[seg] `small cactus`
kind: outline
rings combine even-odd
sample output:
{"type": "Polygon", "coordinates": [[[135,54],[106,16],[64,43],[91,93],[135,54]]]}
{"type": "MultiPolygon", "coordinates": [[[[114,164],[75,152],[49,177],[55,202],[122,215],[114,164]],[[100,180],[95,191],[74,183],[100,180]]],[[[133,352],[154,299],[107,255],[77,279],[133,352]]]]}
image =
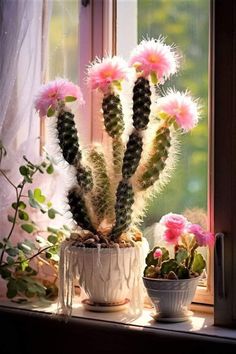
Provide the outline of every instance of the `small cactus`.
{"type": "MultiPolygon", "coordinates": [[[[170,167],[175,147],[175,136],[177,131],[187,132],[197,124],[198,118],[198,110],[197,103],[192,100],[189,94],[172,91],[168,91],[164,97],[158,97],[155,89],[178,70],[178,57],[173,47],[165,44],[162,38],[142,41],[132,53],[128,64],[122,59],[118,57],[107,57],[92,63],[88,70],[88,84],[92,90],[99,90],[102,95],[101,106],[103,117],[104,129],[108,136],[107,142],[111,144],[111,149],[105,145],[103,147],[93,146],[86,148],[86,154],[80,146],[74,115],[69,108],[69,103],[73,101],[83,102],[81,91],[77,86],[63,79],[58,79],[42,88],[35,102],[36,107],[41,116],[55,116],[57,141],[64,159],[70,166],[70,175],[74,173],[68,193],[68,203],[74,222],[81,228],[93,233],[89,242],[81,240],[85,247],[94,247],[96,243],[113,247],[114,243],[132,245],[133,241],[132,237],[136,228],[134,215],[142,215],[147,197],[158,188],[163,175],[170,167]],[[142,203],[137,202],[141,197],[142,203]],[[125,94],[122,95],[123,87],[125,94]]],[[[153,275],[156,266],[158,274],[168,274],[172,278],[179,275],[186,276],[186,272],[182,260],[184,253],[180,249],[176,258],[170,265],[168,252],[163,250],[163,269],[158,263],[153,261],[148,272],[153,275]]],[[[185,261],[198,271],[201,263],[200,258],[195,260],[195,252],[185,261]]]]}

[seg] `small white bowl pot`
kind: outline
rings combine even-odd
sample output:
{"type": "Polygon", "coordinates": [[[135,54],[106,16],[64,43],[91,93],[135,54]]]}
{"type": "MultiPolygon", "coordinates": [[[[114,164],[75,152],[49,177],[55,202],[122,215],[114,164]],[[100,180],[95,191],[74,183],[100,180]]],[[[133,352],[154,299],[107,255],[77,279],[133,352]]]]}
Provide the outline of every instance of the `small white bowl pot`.
{"type": "Polygon", "coordinates": [[[143,277],[143,281],[146,288],[147,292],[155,307],[156,311],[155,320],[162,322],[180,322],[188,320],[190,315],[192,314],[188,309],[188,307],[191,303],[193,299],[200,277],[198,277],[187,279],[174,280],[164,279],[159,279],[143,277]]]}

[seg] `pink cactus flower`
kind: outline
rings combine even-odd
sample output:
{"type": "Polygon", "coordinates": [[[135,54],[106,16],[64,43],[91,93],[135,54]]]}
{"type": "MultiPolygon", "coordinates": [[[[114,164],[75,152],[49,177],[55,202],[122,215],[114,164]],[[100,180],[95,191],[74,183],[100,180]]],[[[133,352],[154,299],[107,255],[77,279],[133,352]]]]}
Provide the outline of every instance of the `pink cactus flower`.
{"type": "Polygon", "coordinates": [[[176,92],[170,90],[166,96],[159,98],[157,105],[157,113],[160,117],[164,116],[165,117],[174,119],[178,126],[186,132],[187,132],[196,126],[198,122],[199,118],[199,108],[197,102],[192,99],[188,93],[184,93],[176,92]]]}
{"type": "Polygon", "coordinates": [[[59,78],[42,86],[34,102],[36,110],[39,111],[40,118],[46,116],[49,108],[51,108],[53,111],[57,109],[59,101],[63,101],[67,97],[71,98],[71,100],[78,100],[79,105],[84,103],[82,93],[79,87],[66,79],[59,78]]]}
{"type": "Polygon", "coordinates": [[[99,89],[104,92],[107,92],[110,88],[112,83],[121,81],[127,78],[128,72],[128,68],[126,63],[121,57],[115,56],[113,57],[106,57],[102,59],[103,60],[98,59],[94,62],[91,65],[88,69],[88,85],[93,89],[99,89]]]}
{"type": "Polygon", "coordinates": [[[172,244],[177,244],[181,234],[181,231],[178,229],[174,229],[174,228],[172,229],[166,229],[164,233],[163,238],[167,243],[172,244]]]}
{"type": "Polygon", "coordinates": [[[178,68],[179,64],[179,59],[177,54],[173,47],[165,44],[164,39],[160,37],[158,40],[154,39],[147,40],[143,40],[131,53],[130,61],[129,64],[135,66],[137,71],[141,72],[141,74],[145,77],[151,74],[155,74],[158,82],[162,83],[173,74],[175,74],[178,68]]]}
{"type": "Polygon", "coordinates": [[[173,230],[180,234],[181,233],[184,231],[188,224],[188,223],[187,219],[183,216],[179,214],[170,213],[165,215],[160,219],[160,223],[164,225],[167,229],[173,230]]]}
{"type": "Polygon", "coordinates": [[[153,255],[154,259],[158,259],[162,257],[162,250],[159,248],[157,248],[154,253],[153,255]]]}
{"type": "Polygon", "coordinates": [[[196,239],[196,241],[200,247],[203,246],[208,246],[212,247],[213,246],[215,241],[213,233],[204,231],[200,225],[196,224],[192,224],[188,227],[188,231],[194,235],[196,239]]]}

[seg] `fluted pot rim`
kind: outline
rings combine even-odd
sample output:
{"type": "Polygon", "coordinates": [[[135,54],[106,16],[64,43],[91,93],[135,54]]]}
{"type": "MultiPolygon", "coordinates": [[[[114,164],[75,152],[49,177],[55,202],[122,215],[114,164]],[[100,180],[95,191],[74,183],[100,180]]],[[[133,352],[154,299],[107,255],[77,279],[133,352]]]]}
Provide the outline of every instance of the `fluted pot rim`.
{"type": "Polygon", "coordinates": [[[156,278],[152,278],[143,276],[142,278],[148,281],[152,281],[156,282],[156,281],[160,282],[173,283],[186,282],[190,282],[194,280],[202,278],[201,277],[201,275],[198,276],[186,279],[170,279],[156,278]]]}

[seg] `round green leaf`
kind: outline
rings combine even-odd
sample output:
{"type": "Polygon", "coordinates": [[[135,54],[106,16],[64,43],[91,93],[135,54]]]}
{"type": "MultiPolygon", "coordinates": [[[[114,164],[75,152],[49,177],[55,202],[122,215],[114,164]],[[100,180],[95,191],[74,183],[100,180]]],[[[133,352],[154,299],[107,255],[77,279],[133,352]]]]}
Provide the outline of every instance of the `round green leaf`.
{"type": "Polygon", "coordinates": [[[11,266],[15,263],[14,258],[13,258],[9,256],[6,258],[6,260],[9,266],[11,266]]]}
{"type": "Polygon", "coordinates": [[[23,176],[27,176],[29,172],[29,169],[25,166],[20,166],[19,170],[21,175],[23,176]]]}
{"type": "Polygon", "coordinates": [[[7,297],[11,299],[12,298],[14,298],[17,294],[17,285],[16,280],[11,278],[8,283],[7,286],[7,297]]]}
{"type": "Polygon", "coordinates": [[[56,210],[52,208],[48,210],[48,214],[49,218],[54,219],[56,214],[56,210]]]}
{"type": "Polygon", "coordinates": [[[46,198],[42,193],[40,188],[36,188],[35,190],[34,188],[34,192],[33,195],[35,200],[40,203],[44,203],[46,199],[46,198]]]}
{"type": "Polygon", "coordinates": [[[28,213],[24,212],[26,211],[19,210],[18,213],[19,218],[22,220],[28,221],[29,220],[29,216],[28,213]]]}
{"type": "Polygon", "coordinates": [[[54,168],[52,164],[51,164],[47,167],[46,171],[48,174],[52,174],[54,172],[54,168]]]}
{"type": "Polygon", "coordinates": [[[9,279],[11,276],[11,271],[4,267],[5,268],[1,267],[3,268],[0,267],[0,274],[3,279],[9,279]]]}
{"type": "Polygon", "coordinates": [[[55,244],[59,241],[58,240],[57,236],[53,235],[49,235],[48,238],[47,238],[50,243],[55,244]]]}
{"type": "Polygon", "coordinates": [[[14,247],[15,248],[8,248],[6,249],[6,253],[10,256],[14,257],[18,255],[19,254],[19,250],[18,249],[14,247]]]}
{"type": "Polygon", "coordinates": [[[21,228],[28,233],[32,233],[34,230],[34,226],[31,224],[23,224],[22,223],[21,228]]]}

